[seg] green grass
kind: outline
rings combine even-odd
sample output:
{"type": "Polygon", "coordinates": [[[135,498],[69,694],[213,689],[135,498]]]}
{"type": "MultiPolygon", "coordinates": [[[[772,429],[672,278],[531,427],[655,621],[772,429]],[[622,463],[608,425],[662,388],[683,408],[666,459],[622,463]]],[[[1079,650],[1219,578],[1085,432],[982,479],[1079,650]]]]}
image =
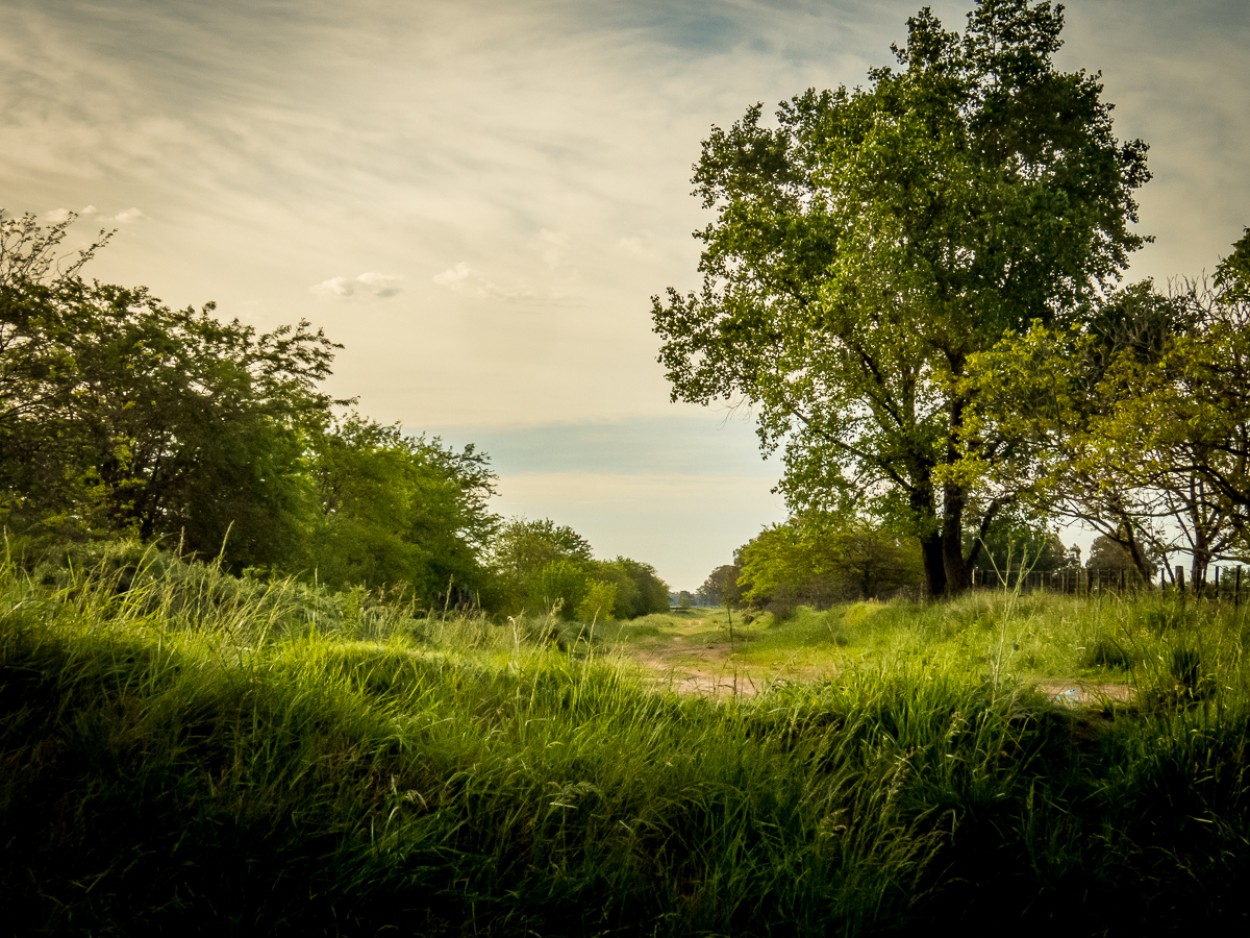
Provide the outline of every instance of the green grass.
{"type": "Polygon", "coordinates": [[[1063,597],[974,596],[945,605],[871,604],[735,625],[735,652],[774,670],[801,654],[830,656],[837,676],[816,683],[779,679],[757,698],[710,701],[651,690],[624,653],[671,640],[728,642],[728,625],[703,611],[553,636],[550,623],[420,618],[368,596],[303,591],[292,584],[230,580],[218,571],[135,551],[101,556],[93,567],[26,573],[11,562],[0,571],[0,902],[12,935],[263,932],[267,934],[624,935],[876,934],[915,931],[946,921],[964,930],[1120,932],[1238,924],[1250,913],[1250,809],[1245,782],[1250,721],[1240,611],[1182,608],[1144,599],[1078,603],[1063,597]],[[1129,681],[1139,689],[1133,705],[1091,712],[1059,708],[1031,688],[1038,674],[1129,681]]]}

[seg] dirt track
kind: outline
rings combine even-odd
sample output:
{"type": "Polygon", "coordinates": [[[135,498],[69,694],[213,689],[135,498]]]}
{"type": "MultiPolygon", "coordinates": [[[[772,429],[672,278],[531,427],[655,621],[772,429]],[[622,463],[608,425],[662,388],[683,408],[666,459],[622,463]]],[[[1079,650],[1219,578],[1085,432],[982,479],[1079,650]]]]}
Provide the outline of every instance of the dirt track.
{"type": "MultiPolygon", "coordinates": [[[[836,668],[799,668],[767,673],[732,661],[735,645],[727,641],[693,644],[679,639],[669,644],[627,649],[625,653],[652,674],[651,680],[656,687],[673,690],[681,694],[721,697],[754,696],[779,680],[815,681],[836,676],[836,668]]],[[[1067,706],[1095,707],[1130,701],[1135,693],[1133,688],[1124,684],[1048,680],[1037,683],[1037,689],[1057,704],[1067,706]]]]}

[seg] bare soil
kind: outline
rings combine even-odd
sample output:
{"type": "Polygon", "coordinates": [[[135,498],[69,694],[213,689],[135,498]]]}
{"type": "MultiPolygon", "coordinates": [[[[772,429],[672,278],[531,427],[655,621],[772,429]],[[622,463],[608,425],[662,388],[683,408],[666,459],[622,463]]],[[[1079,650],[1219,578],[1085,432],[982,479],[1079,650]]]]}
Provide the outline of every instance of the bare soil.
{"type": "MultiPolygon", "coordinates": [[[[837,667],[794,667],[767,671],[732,660],[737,645],[728,641],[694,642],[679,635],[668,641],[624,649],[625,653],[648,671],[651,683],[658,688],[672,690],[682,694],[715,697],[749,697],[757,695],[778,681],[816,681],[836,676],[837,667]]],[[[1136,690],[1127,684],[1055,679],[1040,681],[1035,687],[1057,705],[1090,708],[1131,701],[1136,690]]]]}

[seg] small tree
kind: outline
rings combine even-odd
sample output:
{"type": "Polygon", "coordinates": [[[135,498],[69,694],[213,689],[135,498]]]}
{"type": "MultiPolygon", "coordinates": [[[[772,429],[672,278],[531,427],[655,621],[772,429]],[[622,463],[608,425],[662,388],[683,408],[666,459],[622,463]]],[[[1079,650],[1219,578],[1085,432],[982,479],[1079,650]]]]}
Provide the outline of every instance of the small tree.
{"type": "Polygon", "coordinates": [[[739,585],[740,566],[736,563],[716,567],[700,587],[697,595],[702,603],[713,606],[722,605],[732,609],[740,607],[742,600],[742,591],[739,585]]]}

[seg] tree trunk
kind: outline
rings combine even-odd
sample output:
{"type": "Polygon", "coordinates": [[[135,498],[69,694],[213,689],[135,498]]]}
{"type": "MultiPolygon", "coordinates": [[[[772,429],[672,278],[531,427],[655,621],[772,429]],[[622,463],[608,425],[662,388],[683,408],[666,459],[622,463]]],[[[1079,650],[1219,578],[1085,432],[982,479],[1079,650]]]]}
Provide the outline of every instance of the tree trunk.
{"type": "Polygon", "coordinates": [[[943,490],[943,507],[941,535],[943,563],[945,576],[944,594],[948,596],[958,595],[968,588],[967,566],[963,554],[963,516],[966,498],[963,489],[956,486],[947,485],[943,490]]]}
{"type": "Polygon", "coordinates": [[[935,532],[921,539],[922,558],[926,583],[926,597],[932,600],[947,594],[947,582],[944,558],[943,539],[940,532],[935,532]]]}
{"type": "Polygon", "coordinates": [[[1209,541],[1203,528],[1196,526],[1195,535],[1192,542],[1192,558],[1190,578],[1195,592],[1201,591],[1206,581],[1208,568],[1212,558],[1212,552],[1209,545],[1209,541]]]}
{"type": "Polygon", "coordinates": [[[913,484],[909,492],[909,501],[913,522],[924,534],[919,536],[925,580],[925,594],[927,599],[935,599],[947,594],[947,578],[944,557],[943,538],[937,517],[933,486],[931,482],[931,466],[921,463],[912,468],[911,476],[913,484]]]}

